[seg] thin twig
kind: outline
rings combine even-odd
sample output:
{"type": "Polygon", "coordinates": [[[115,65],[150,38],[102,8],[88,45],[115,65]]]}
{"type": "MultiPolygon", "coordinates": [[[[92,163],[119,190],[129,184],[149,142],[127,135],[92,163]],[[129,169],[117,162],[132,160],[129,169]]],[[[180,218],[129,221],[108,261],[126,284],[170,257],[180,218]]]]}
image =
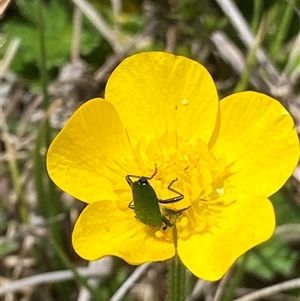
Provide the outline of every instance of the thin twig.
{"type": "Polygon", "coordinates": [[[150,267],[151,263],[146,263],[136,268],[135,270],[123,284],[117,291],[110,299],[109,301],[118,301],[122,299],[126,294],[127,292],[132,286],[147,270],[150,267]]]}
{"type": "Polygon", "coordinates": [[[14,148],[10,140],[10,137],[8,125],[2,107],[0,107],[0,115],[1,117],[0,128],[2,132],[3,140],[6,150],[8,161],[9,170],[11,175],[13,186],[16,193],[16,198],[18,203],[19,213],[21,217],[23,223],[26,223],[28,219],[28,211],[25,202],[22,184],[20,181],[20,171],[17,162],[14,148]]]}
{"type": "MultiPolygon", "coordinates": [[[[275,235],[281,242],[288,243],[298,243],[299,245],[300,239],[300,224],[298,223],[294,223],[290,224],[285,224],[277,226],[275,231],[275,235]]],[[[299,172],[300,174],[300,169],[299,172]]]]}
{"type": "Polygon", "coordinates": [[[1,0],[0,3],[0,16],[1,18],[7,8],[9,4],[11,1],[9,0],[1,0]]]}
{"type": "Polygon", "coordinates": [[[241,77],[235,88],[235,92],[239,92],[244,90],[248,86],[249,78],[250,78],[256,63],[256,54],[262,42],[265,35],[267,21],[267,17],[264,15],[260,24],[259,27],[257,34],[255,38],[255,42],[249,50],[246,61],[246,65],[241,77]]]}
{"type": "Polygon", "coordinates": [[[221,300],[221,298],[232,276],[232,274],[233,268],[231,268],[222,279],[219,284],[213,300],[213,301],[217,301],[221,300]]]}
{"type": "Polygon", "coordinates": [[[0,78],[4,78],[3,77],[6,71],[10,65],[12,61],[15,56],[20,45],[20,38],[14,38],[9,44],[4,57],[0,62],[1,69],[0,74],[0,78]]]}
{"type": "Polygon", "coordinates": [[[80,46],[81,40],[82,20],[82,11],[76,6],[75,5],[73,16],[73,33],[72,37],[71,54],[71,59],[72,63],[74,63],[79,60],[80,56],[80,46]]]}
{"type": "MultiPolygon", "coordinates": [[[[106,272],[105,275],[109,275],[111,273],[113,265],[113,260],[111,256],[107,256],[99,260],[89,262],[88,267],[91,271],[97,271],[102,270],[102,272],[105,268],[106,272]]],[[[92,295],[91,293],[86,287],[82,286],[79,293],[77,300],[78,301],[88,301],[92,299],[92,295]]],[[[95,288],[99,286],[99,283],[101,279],[100,277],[98,278],[90,278],[88,281],[89,286],[95,288]]]]}
{"type": "MultiPolygon", "coordinates": [[[[0,297],[7,293],[16,292],[29,287],[40,285],[46,283],[56,283],[74,279],[75,277],[74,273],[69,270],[61,270],[63,271],[47,272],[49,273],[40,274],[17,280],[5,285],[3,285],[0,291],[0,297]]],[[[106,269],[96,270],[88,268],[78,268],[77,271],[80,275],[80,276],[89,278],[90,277],[98,277],[106,275],[106,269]]]]}
{"type": "Polygon", "coordinates": [[[295,5],[297,4],[295,4],[290,0],[284,0],[290,5],[291,5],[298,16],[299,18],[300,16],[300,9],[295,5]]]}
{"type": "Polygon", "coordinates": [[[137,43],[142,38],[156,26],[158,24],[155,22],[153,22],[148,25],[147,25],[145,29],[139,33],[135,35],[127,45],[125,45],[121,52],[115,54],[109,57],[106,61],[94,74],[94,80],[99,83],[100,82],[112,71],[115,67],[127,54],[137,43]]]}
{"type": "MultiPolygon", "coordinates": [[[[246,66],[245,61],[245,57],[239,49],[229,38],[224,32],[219,31],[215,31],[211,36],[211,40],[219,51],[219,55],[223,58],[223,60],[229,64],[238,75],[242,73],[246,66]]],[[[268,93],[270,90],[268,83],[259,74],[255,73],[250,77],[250,81],[253,86],[257,89],[268,93]]]]}
{"type": "MultiPolygon", "coordinates": [[[[300,165],[298,165],[295,170],[293,174],[293,175],[298,182],[300,183],[300,165]]],[[[300,131],[300,129],[299,131],[298,134],[300,131]]]]}
{"type": "Polygon", "coordinates": [[[93,8],[87,1],[83,0],[72,0],[74,4],[78,7],[99,31],[102,35],[108,42],[116,54],[122,50],[122,46],[119,42],[113,31],[110,28],[103,17],[97,12],[93,9],[93,8]]]}
{"type": "MultiPolygon", "coordinates": [[[[233,26],[237,32],[242,42],[249,48],[253,47],[255,42],[255,38],[250,29],[250,27],[236,5],[232,0],[216,0],[216,1],[233,26]]],[[[266,70],[267,70],[273,82],[277,83],[280,79],[280,75],[278,71],[261,48],[258,48],[256,55],[258,60],[261,64],[266,66],[266,70]]]]}
{"type": "Polygon", "coordinates": [[[178,29],[176,25],[170,25],[168,29],[167,28],[166,37],[166,44],[165,51],[168,52],[174,53],[176,49],[177,44],[176,43],[177,39],[177,35],[178,29]]]}
{"type": "Polygon", "coordinates": [[[268,287],[246,295],[242,297],[236,299],[233,301],[251,301],[260,300],[266,297],[268,297],[277,293],[284,291],[300,288],[300,277],[295,279],[290,280],[274,285],[268,287]]]}
{"type": "Polygon", "coordinates": [[[198,300],[203,296],[210,294],[208,293],[214,290],[213,287],[214,283],[212,282],[205,281],[200,279],[198,279],[194,286],[192,291],[190,294],[186,299],[186,301],[193,301],[198,300]]]}
{"type": "Polygon", "coordinates": [[[295,38],[294,37],[292,43],[291,41],[290,50],[288,55],[288,59],[283,71],[283,74],[289,74],[293,82],[295,83],[297,82],[293,79],[296,77],[297,77],[297,72],[299,72],[300,68],[299,64],[297,69],[297,66],[295,69],[295,66],[298,59],[299,62],[300,48],[299,49],[300,41],[300,31],[295,38]]]}
{"type": "Polygon", "coordinates": [[[117,32],[121,31],[120,30],[120,19],[122,11],[122,1],[120,0],[110,0],[114,17],[114,30],[117,32]]]}

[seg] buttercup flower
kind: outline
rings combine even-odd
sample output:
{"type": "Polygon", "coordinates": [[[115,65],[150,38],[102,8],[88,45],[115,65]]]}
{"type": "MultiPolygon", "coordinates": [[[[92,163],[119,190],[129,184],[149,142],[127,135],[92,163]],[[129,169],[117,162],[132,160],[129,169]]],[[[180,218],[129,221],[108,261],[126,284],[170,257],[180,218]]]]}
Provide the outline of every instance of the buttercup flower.
{"type": "Polygon", "coordinates": [[[139,264],[149,261],[161,261],[171,258],[177,252],[185,266],[199,278],[210,280],[220,279],[237,258],[251,248],[268,239],[274,231],[275,219],[272,205],[268,198],[286,182],[299,160],[299,145],[292,118],[279,102],[266,95],[254,92],[244,92],[231,95],[219,101],[215,85],[208,71],[197,62],[183,57],[161,52],[145,52],[126,58],[112,73],[107,84],[104,99],[98,98],[88,101],[77,110],[54,140],[48,151],[47,166],[50,177],[61,189],[88,204],[76,222],[73,234],[73,246],[79,255],[88,260],[94,260],[107,255],[114,255],[122,258],[131,264],[139,264]],[[170,224],[163,223],[159,226],[150,226],[140,221],[132,207],[132,190],[125,179],[127,175],[145,176],[159,199],[169,199],[181,194],[185,197],[180,201],[168,204],[160,204],[161,213],[170,224]],[[173,237],[173,223],[177,230],[177,242],[173,237]]]}

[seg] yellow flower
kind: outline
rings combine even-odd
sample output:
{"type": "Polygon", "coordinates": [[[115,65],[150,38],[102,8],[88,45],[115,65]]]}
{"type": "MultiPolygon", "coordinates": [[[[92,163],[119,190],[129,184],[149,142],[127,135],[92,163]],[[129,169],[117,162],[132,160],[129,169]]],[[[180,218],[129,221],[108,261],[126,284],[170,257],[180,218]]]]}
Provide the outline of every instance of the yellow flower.
{"type": "Polygon", "coordinates": [[[131,264],[139,264],[149,261],[161,261],[173,257],[176,251],[187,268],[199,278],[210,280],[220,279],[237,258],[251,248],[268,239],[274,231],[275,219],[272,205],[268,198],[286,182],[299,160],[299,145],[292,118],[279,102],[263,94],[252,92],[244,92],[231,95],[219,101],[215,85],[207,70],[197,62],[183,57],[161,52],[145,52],[127,58],[117,67],[108,80],[104,99],[91,99],[77,110],[54,140],[48,151],[47,164],[49,175],[61,189],[88,204],[76,222],[73,234],[73,246],[79,255],[88,260],[94,260],[107,255],[114,255],[122,258],[131,264]],[[184,199],[176,203],[160,205],[162,214],[177,227],[177,241],[173,242],[173,228],[164,224],[160,228],[146,225],[136,218],[134,210],[128,207],[132,200],[132,191],[125,179],[126,175],[134,175],[151,177],[156,169],[156,174],[149,181],[160,199],[172,198],[177,195],[168,189],[169,184],[176,179],[171,187],[184,195],[184,199]]]}

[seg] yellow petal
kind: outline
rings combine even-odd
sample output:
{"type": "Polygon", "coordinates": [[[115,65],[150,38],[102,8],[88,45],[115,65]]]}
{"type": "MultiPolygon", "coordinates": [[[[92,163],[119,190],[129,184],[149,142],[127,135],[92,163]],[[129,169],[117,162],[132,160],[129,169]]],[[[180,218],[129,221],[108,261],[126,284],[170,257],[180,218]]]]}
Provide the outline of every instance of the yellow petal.
{"type": "Polygon", "coordinates": [[[260,195],[269,196],[276,192],[286,181],[290,176],[295,168],[299,158],[299,144],[297,135],[292,118],[283,106],[277,101],[263,94],[252,92],[243,92],[228,96],[220,102],[220,113],[221,119],[219,135],[213,149],[214,154],[218,157],[225,156],[228,165],[230,169],[230,173],[227,184],[231,187],[235,198],[242,198],[246,196],[251,196],[260,195]]]}
{"type": "Polygon", "coordinates": [[[81,200],[89,203],[105,199],[117,199],[112,189],[111,180],[122,182],[127,189],[125,178],[126,172],[120,173],[110,171],[125,168],[126,164],[126,159],[131,160],[131,151],[126,133],[114,107],[108,102],[102,99],[93,99],[82,105],[74,114],[53,141],[47,153],[47,166],[48,172],[53,181],[63,190],[75,197],[81,200]]]}
{"type": "Polygon", "coordinates": [[[136,218],[133,210],[128,208],[120,209],[118,205],[123,206],[123,203],[119,201],[114,202],[106,201],[100,201],[87,206],[81,214],[75,225],[72,238],[75,251],[82,257],[88,260],[94,260],[107,255],[114,255],[119,257],[131,264],[139,264],[150,261],[161,261],[172,257],[175,253],[173,242],[168,242],[164,239],[160,239],[155,236],[156,227],[147,226],[142,223],[136,218]]]}
{"type": "Polygon", "coordinates": [[[182,261],[189,270],[199,278],[209,281],[215,281],[221,278],[227,271],[237,258],[253,247],[270,238],[275,228],[275,218],[273,208],[271,202],[267,199],[263,197],[255,197],[236,202],[227,207],[224,207],[220,213],[215,218],[209,229],[202,233],[192,235],[188,240],[178,239],[178,252],[182,261]]]}
{"type": "Polygon", "coordinates": [[[134,55],[126,59],[114,70],[107,83],[105,94],[105,99],[111,101],[116,108],[133,144],[137,142],[140,137],[147,136],[152,139],[162,136],[167,131],[177,131],[178,135],[190,139],[199,138],[207,142],[210,138],[216,122],[218,107],[218,98],[215,85],[210,75],[204,67],[195,61],[183,57],[161,52],[147,52],[134,55]]]}

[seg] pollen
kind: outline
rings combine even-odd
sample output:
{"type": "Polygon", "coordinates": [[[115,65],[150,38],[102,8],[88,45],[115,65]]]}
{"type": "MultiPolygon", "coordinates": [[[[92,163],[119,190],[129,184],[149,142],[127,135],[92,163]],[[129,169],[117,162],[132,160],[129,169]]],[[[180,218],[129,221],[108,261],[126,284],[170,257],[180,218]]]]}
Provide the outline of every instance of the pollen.
{"type": "Polygon", "coordinates": [[[183,107],[184,106],[188,106],[189,102],[187,99],[183,99],[182,102],[183,107]]]}
{"type": "Polygon", "coordinates": [[[172,230],[171,228],[168,228],[165,230],[162,229],[155,231],[155,237],[159,239],[163,239],[167,241],[172,241],[173,237],[172,230]]]}
{"type": "Polygon", "coordinates": [[[164,234],[162,230],[159,230],[155,232],[155,236],[158,238],[163,238],[164,236],[164,234]]]}

